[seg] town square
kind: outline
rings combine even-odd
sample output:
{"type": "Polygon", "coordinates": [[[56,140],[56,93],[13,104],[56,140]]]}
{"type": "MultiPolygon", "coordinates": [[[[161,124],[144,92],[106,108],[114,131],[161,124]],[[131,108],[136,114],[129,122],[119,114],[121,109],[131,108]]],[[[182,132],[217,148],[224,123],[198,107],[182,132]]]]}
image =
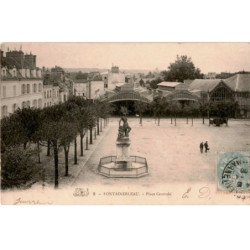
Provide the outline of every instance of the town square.
{"type": "MultiPolygon", "coordinates": [[[[63,67],[56,65],[52,67],[38,66],[40,51],[64,44],[3,44],[1,52],[1,163],[1,185],[3,194],[18,190],[52,190],[87,186],[130,188],[128,187],[150,188],[161,185],[210,184],[222,191],[248,192],[250,188],[248,152],[250,151],[249,135],[250,119],[250,72],[243,68],[234,72],[224,71],[203,73],[190,56],[178,55],[179,51],[192,48],[193,44],[177,45],[164,44],[165,49],[175,46],[176,54],[164,70],[156,68],[151,70],[132,68],[124,69],[113,63],[106,68],[63,67]],[[235,164],[242,160],[243,165],[227,167],[235,153],[239,154],[235,164]]],[[[76,49],[88,55],[88,48],[96,49],[106,54],[105,45],[80,44],[76,49]]],[[[132,49],[137,52],[139,44],[121,44],[119,49],[132,49]]],[[[141,44],[142,48],[156,50],[160,44],[141,44]]],[[[249,53],[249,44],[230,45],[237,50],[239,45],[249,53]]],[[[224,45],[211,44],[215,52],[217,54],[224,45]]],[[[113,44],[114,50],[118,50],[117,44],[113,44]]],[[[42,58],[50,64],[55,62],[42,58]]],[[[193,55],[199,59],[194,50],[193,55]]],[[[72,44],[72,51],[76,45],[72,44]]],[[[107,50],[113,49],[112,45],[107,50]]]]}
{"type": "Polygon", "coordinates": [[[50,250],[142,250],[225,250],[249,249],[250,161],[250,51],[249,12],[250,2],[246,0],[233,1],[163,0],[135,1],[96,0],[52,1],[13,0],[1,1],[0,86],[0,220],[1,249],[50,250]]]}

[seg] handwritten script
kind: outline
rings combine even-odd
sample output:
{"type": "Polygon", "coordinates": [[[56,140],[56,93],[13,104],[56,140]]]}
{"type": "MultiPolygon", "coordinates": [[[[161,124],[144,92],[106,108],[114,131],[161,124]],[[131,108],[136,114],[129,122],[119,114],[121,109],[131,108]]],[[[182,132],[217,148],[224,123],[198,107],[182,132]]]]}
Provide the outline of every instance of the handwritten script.
{"type": "Polygon", "coordinates": [[[49,202],[45,202],[38,200],[25,200],[20,197],[12,204],[15,205],[50,205],[53,203],[49,202]]]}
{"type": "MultiPolygon", "coordinates": [[[[201,187],[198,192],[198,194],[195,194],[199,197],[197,198],[208,198],[210,199],[211,192],[209,188],[210,187],[205,186],[203,187],[201,187]]],[[[192,188],[190,187],[183,193],[182,198],[184,199],[188,199],[190,197],[192,188]]]]}

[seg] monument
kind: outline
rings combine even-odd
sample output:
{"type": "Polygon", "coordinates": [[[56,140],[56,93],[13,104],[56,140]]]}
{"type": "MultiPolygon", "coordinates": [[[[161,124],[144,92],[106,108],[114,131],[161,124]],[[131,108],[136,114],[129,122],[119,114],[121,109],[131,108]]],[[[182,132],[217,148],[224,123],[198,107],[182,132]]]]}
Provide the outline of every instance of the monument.
{"type": "Polygon", "coordinates": [[[131,130],[131,129],[128,124],[127,119],[128,118],[124,116],[120,119],[119,124],[118,135],[116,143],[116,157],[117,155],[116,162],[117,168],[120,168],[124,170],[128,169],[131,165],[129,150],[130,144],[129,133],[131,130]],[[122,121],[123,125],[121,125],[121,123],[122,121]]]}
{"type": "Polygon", "coordinates": [[[128,121],[126,116],[122,116],[119,122],[118,133],[116,144],[116,156],[108,156],[101,158],[98,168],[98,173],[107,177],[114,177],[118,178],[127,177],[140,177],[148,174],[148,167],[147,163],[146,158],[137,156],[130,156],[130,146],[131,142],[129,136],[130,130],[131,132],[131,127],[129,126],[128,121]]]}

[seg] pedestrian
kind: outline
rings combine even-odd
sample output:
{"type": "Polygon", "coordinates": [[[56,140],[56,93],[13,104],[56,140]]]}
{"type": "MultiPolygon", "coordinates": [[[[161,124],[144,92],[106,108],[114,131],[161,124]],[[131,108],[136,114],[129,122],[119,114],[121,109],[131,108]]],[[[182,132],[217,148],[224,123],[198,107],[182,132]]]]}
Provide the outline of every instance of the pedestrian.
{"type": "Polygon", "coordinates": [[[200,144],[200,152],[203,153],[203,149],[204,145],[202,141],[200,144]]]}
{"type": "Polygon", "coordinates": [[[204,144],[205,149],[205,153],[208,153],[206,152],[210,149],[208,145],[208,144],[207,140],[204,144]]]}

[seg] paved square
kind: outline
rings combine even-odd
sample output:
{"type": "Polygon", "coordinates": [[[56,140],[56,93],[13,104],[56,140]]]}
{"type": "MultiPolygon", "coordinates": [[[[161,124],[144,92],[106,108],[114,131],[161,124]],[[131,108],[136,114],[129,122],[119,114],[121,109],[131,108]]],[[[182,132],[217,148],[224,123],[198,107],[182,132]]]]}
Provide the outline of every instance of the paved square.
{"type": "Polygon", "coordinates": [[[186,125],[186,119],[177,119],[177,127],[170,123],[170,119],[162,119],[159,127],[153,119],[144,118],[142,127],[139,124],[139,120],[135,118],[129,118],[128,121],[132,129],[130,136],[131,141],[130,154],[139,156],[146,157],[149,168],[149,175],[138,179],[126,178],[108,178],[97,174],[96,172],[100,158],[109,155],[116,155],[116,143],[118,124],[118,118],[110,118],[109,126],[106,129],[106,134],[75,181],[75,185],[89,184],[114,185],[137,185],[149,187],[158,184],[164,184],[176,182],[193,182],[214,183],[216,179],[216,169],[217,153],[221,151],[243,151],[250,150],[249,133],[250,121],[244,120],[229,120],[229,126],[216,127],[212,126],[208,127],[207,119],[203,125],[201,119],[195,119],[192,127],[190,121],[186,125]],[[200,153],[199,145],[201,141],[208,141],[210,149],[208,153],[200,153]]]}

